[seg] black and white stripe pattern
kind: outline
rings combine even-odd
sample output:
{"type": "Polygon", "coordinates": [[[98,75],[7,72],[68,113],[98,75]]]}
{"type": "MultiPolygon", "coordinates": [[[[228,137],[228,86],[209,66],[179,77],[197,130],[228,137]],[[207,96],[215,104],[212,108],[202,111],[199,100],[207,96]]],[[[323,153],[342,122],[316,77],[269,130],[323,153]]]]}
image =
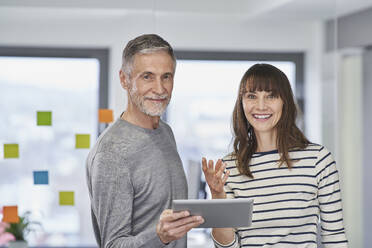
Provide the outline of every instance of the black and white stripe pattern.
{"type": "Polygon", "coordinates": [[[317,237],[317,226],[320,217],[322,241],[324,247],[331,248],[335,247],[339,248],[348,247],[343,223],[341,199],[338,172],[331,154],[325,147],[315,144],[310,144],[306,149],[290,151],[289,156],[295,162],[290,170],[286,165],[279,166],[280,155],[275,151],[254,154],[250,163],[253,179],[239,173],[236,167],[234,158],[228,156],[223,159],[227,164],[227,169],[231,173],[225,186],[225,190],[228,198],[254,198],[253,224],[249,227],[236,229],[236,239],[240,242],[235,242],[228,246],[222,246],[215,242],[216,247],[289,247],[304,248],[317,247],[316,241],[317,237]]]}

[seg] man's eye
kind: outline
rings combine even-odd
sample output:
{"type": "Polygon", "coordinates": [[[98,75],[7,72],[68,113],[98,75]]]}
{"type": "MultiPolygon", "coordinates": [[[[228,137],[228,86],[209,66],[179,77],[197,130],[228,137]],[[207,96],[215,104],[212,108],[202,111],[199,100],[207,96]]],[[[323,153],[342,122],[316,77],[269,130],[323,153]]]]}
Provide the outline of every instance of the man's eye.
{"type": "Polygon", "coordinates": [[[146,80],[150,79],[150,75],[149,74],[145,74],[144,76],[143,74],[143,78],[146,80]]]}
{"type": "Polygon", "coordinates": [[[163,77],[164,80],[171,80],[172,79],[172,75],[170,74],[165,74],[163,77]]]}

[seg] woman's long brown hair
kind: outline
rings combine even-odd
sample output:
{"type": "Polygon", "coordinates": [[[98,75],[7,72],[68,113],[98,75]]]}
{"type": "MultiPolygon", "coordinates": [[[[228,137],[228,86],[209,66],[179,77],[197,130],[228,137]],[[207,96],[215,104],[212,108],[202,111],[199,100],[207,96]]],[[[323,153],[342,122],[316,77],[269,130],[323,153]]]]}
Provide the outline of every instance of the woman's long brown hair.
{"type": "Polygon", "coordinates": [[[296,125],[297,110],[292,90],[288,79],[282,71],[272,65],[266,64],[255,64],[246,71],[242,78],[240,83],[238,96],[236,102],[233,113],[234,149],[233,155],[236,159],[237,167],[240,173],[253,178],[249,164],[253,155],[257,150],[257,140],[253,128],[247,120],[244,111],[242,102],[243,94],[248,91],[267,91],[281,98],[283,103],[282,115],[275,128],[277,128],[277,143],[278,151],[280,155],[279,166],[285,163],[291,169],[293,162],[289,157],[289,150],[295,148],[304,148],[310,143],[301,131],[296,125]]]}

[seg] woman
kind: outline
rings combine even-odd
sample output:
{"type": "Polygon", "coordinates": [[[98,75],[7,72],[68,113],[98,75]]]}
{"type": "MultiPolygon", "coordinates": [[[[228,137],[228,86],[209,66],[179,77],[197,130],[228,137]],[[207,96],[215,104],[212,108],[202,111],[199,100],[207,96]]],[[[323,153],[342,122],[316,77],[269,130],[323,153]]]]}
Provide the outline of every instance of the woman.
{"type": "Polygon", "coordinates": [[[210,188],[213,199],[234,198],[254,198],[253,221],[251,227],[235,228],[213,228],[212,235],[216,247],[291,247],[302,248],[317,247],[317,227],[320,216],[322,242],[325,247],[348,247],[343,224],[340,189],[337,169],[334,161],[329,151],[323,146],[309,142],[295,123],[297,113],[293,95],[288,79],[282,71],[269,64],[256,64],[245,73],[240,83],[238,96],[233,113],[234,145],[234,152],[213,165],[213,161],[202,160],[203,171],[207,182],[210,188]]]}

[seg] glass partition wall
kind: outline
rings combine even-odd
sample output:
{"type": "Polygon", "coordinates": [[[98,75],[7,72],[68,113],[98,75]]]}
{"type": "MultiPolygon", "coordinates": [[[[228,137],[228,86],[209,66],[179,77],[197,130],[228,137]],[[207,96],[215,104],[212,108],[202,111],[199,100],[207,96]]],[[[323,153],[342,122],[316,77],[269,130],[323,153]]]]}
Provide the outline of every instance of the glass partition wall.
{"type": "Polygon", "coordinates": [[[104,72],[106,52],[98,51],[101,55],[96,57],[97,51],[75,51],[67,50],[60,54],[55,50],[41,49],[37,52],[31,48],[27,49],[19,49],[13,53],[10,48],[2,48],[0,52],[0,110],[2,117],[0,123],[1,156],[0,161],[0,206],[18,206],[18,215],[22,216],[27,211],[31,211],[31,220],[40,222],[41,226],[34,226],[35,232],[30,233],[27,237],[29,245],[56,246],[95,246],[95,241],[91,224],[89,196],[85,179],[85,160],[91,143],[96,140],[98,131],[98,108],[107,104],[107,97],[100,98],[100,88],[103,94],[107,93],[107,80],[101,80],[101,76],[107,77],[104,72]],[[84,144],[79,145],[78,135],[89,138],[84,144]],[[13,153],[8,147],[15,146],[17,151],[13,153]],[[83,52],[85,57],[81,57],[83,52]]]}

